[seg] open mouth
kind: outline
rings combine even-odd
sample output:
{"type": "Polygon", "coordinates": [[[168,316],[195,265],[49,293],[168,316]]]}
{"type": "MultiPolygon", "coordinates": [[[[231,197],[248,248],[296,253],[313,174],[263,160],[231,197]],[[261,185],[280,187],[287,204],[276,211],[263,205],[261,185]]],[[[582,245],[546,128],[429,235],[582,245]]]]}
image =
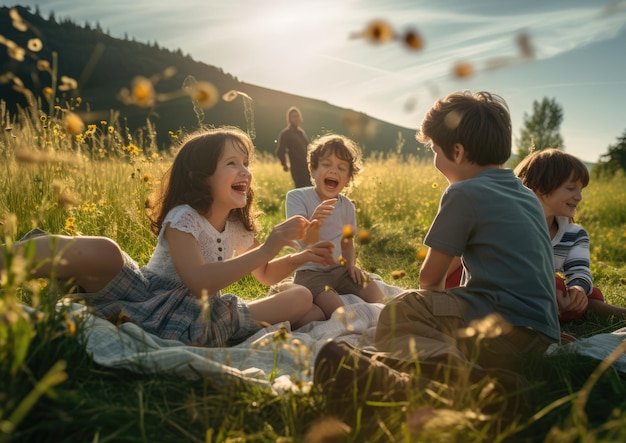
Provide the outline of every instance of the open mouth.
{"type": "Polygon", "coordinates": [[[331,189],[336,189],[339,183],[338,181],[333,179],[328,178],[324,180],[325,187],[326,186],[331,189]]]}
{"type": "Polygon", "coordinates": [[[241,183],[236,183],[231,186],[232,189],[238,192],[245,193],[247,189],[247,183],[245,182],[239,182],[241,183]]]}

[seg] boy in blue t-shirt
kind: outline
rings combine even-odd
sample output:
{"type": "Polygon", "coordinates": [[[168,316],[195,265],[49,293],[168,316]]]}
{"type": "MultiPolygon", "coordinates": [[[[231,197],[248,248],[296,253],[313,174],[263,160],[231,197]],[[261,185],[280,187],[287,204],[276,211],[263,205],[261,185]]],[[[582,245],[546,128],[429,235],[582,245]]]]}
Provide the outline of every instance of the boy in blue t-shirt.
{"type": "Polygon", "coordinates": [[[429,249],[420,271],[420,289],[408,291],[396,297],[380,313],[375,340],[377,358],[339,342],[330,342],[321,349],[316,359],[315,382],[328,396],[340,395],[352,375],[364,382],[375,371],[372,395],[378,390],[379,398],[405,398],[410,363],[419,362],[422,374],[437,379],[443,377],[442,367],[449,371],[467,370],[473,380],[486,375],[502,376],[503,385],[516,377],[507,371],[518,369],[522,358],[529,353],[543,353],[550,343],[559,341],[560,333],[554,283],[552,250],[541,205],[532,191],[524,187],[511,170],[502,167],[511,155],[511,123],[508,108],[503,99],[487,92],[457,92],[437,101],[424,118],[417,140],[429,144],[434,154],[434,165],[451,183],[442,196],[438,212],[424,240],[429,249]],[[446,291],[445,282],[448,269],[456,256],[462,258],[464,276],[462,285],[446,291]],[[351,364],[346,365],[347,358],[352,358],[351,364]]]}

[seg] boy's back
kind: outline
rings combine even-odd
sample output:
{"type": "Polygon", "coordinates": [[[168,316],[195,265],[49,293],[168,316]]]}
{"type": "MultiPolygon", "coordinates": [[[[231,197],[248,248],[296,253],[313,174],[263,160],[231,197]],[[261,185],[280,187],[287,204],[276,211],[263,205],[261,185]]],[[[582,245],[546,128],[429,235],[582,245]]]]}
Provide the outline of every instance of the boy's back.
{"type": "Polygon", "coordinates": [[[544,216],[540,205],[533,193],[522,185],[510,169],[492,169],[480,173],[477,177],[451,184],[442,197],[440,209],[425,239],[425,244],[446,254],[463,257],[464,265],[469,272],[464,278],[465,285],[449,290],[469,304],[464,314],[466,322],[483,317],[492,312],[498,312],[514,326],[530,327],[556,340],[560,337],[554,291],[552,252],[544,216]]]}

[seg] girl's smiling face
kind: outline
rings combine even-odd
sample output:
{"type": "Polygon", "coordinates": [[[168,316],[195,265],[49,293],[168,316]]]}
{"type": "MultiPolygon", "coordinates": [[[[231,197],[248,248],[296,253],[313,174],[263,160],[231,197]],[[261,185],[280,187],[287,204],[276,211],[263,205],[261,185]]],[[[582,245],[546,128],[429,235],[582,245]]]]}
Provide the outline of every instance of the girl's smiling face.
{"type": "Polygon", "coordinates": [[[247,153],[240,147],[235,144],[231,139],[227,139],[225,143],[223,152],[217,164],[214,174],[208,178],[213,200],[211,211],[220,210],[228,211],[238,208],[242,208],[246,205],[248,190],[251,183],[252,175],[249,169],[249,158],[247,153]]]}
{"type": "Polygon", "coordinates": [[[582,200],[582,193],[583,185],[581,181],[574,181],[571,178],[549,194],[545,195],[537,195],[543,207],[546,217],[555,216],[564,216],[569,218],[573,218],[575,214],[577,206],[582,200]]]}
{"type": "Polygon", "coordinates": [[[333,154],[331,154],[319,160],[318,166],[315,170],[311,169],[311,174],[315,182],[315,188],[321,200],[336,198],[350,181],[350,162],[340,159],[333,154]]]}

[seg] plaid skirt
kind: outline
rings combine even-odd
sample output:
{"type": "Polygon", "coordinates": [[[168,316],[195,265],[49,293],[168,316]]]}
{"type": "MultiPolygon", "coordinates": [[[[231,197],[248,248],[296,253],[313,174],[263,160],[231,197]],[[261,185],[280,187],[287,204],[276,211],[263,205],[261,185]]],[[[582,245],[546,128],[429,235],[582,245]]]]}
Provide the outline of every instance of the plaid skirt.
{"type": "Polygon", "coordinates": [[[232,294],[213,294],[206,300],[201,300],[196,297],[180,282],[173,282],[138,266],[136,262],[124,252],[124,265],[116,277],[103,289],[96,293],[81,294],[87,305],[93,307],[96,314],[117,324],[130,321],[136,324],[146,331],[165,339],[177,340],[189,345],[213,347],[223,347],[236,344],[260,329],[260,325],[252,320],[247,303],[242,299],[232,294]]]}

